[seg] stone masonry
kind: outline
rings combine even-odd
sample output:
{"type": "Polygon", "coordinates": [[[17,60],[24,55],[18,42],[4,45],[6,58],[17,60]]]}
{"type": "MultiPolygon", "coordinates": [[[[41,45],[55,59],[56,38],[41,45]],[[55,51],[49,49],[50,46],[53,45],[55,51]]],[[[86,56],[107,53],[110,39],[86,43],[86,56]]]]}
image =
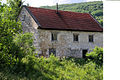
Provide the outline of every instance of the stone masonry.
{"type": "Polygon", "coordinates": [[[23,30],[24,33],[27,32],[33,33],[34,34],[33,38],[34,36],[34,45],[36,48],[36,52],[38,53],[38,57],[39,56],[43,55],[41,56],[49,57],[49,51],[52,47],[53,48],[56,50],[56,56],[61,57],[65,56],[66,57],[71,57],[82,58],[83,54],[82,55],[83,50],[88,50],[89,53],[94,47],[95,49],[95,46],[103,47],[103,33],[101,32],[91,32],[75,31],[58,30],[51,30],[41,29],[37,29],[38,26],[34,20],[25,8],[23,7],[20,13],[19,18],[22,22],[23,30]],[[56,41],[52,41],[51,39],[51,35],[52,33],[56,33],[57,35],[57,39],[56,41]],[[93,35],[94,37],[94,42],[89,42],[88,36],[90,35],[93,35]],[[73,41],[73,34],[78,34],[78,41],[73,41]]]}

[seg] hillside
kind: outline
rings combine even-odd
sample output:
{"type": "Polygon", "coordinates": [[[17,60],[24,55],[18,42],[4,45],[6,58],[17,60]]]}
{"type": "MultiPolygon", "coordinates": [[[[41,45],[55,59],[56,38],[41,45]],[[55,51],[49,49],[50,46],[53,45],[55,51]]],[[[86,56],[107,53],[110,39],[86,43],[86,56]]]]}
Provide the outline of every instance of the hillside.
{"type": "MultiPolygon", "coordinates": [[[[89,2],[79,3],[69,4],[65,4],[59,5],[59,10],[70,11],[77,12],[86,13],[90,13],[96,20],[97,18],[97,20],[103,27],[103,2],[101,1],[96,1],[94,2],[89,2]]],[[[41,8],[54,9],[56,9],[56,6],[41,6],[41,8]]]]}

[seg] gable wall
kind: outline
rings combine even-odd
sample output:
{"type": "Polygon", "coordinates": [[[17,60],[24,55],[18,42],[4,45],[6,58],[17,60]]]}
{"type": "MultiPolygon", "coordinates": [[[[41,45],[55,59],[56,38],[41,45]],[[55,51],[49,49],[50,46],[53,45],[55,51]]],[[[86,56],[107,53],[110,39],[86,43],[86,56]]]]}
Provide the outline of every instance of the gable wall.
{"type": "Polygon", "coordinates": [[[38,26],[34,20],[30,15],[24,7],[21,11],[20,15],[19,16],[20,20],[22,19],[22,15],[26,15],[26,17],[25,21],[22,21],[23,28],[23,32],[32,32],[34,35],[34,45],[36,48],[36,52],[38,52],[38,54],[48,57],[49,55],[49,48],[56,48],[56,56],[69,56],[78,57],[82,57],[82,50],[84,49],[88,49],[89,51],[96,46],[102,47],[103,45],[103,33],[101,32],[87,32],[75,31],[71,31],[49,30],[37,29],[38,26]],[[56,41],[51,41],[51,32],[56,32],[58,35],[58,40],[56,41]],[[74,42],[73,39],[73,33],[75,33],[79,34],[79,42],[74,42]],[[88,40],[88,35],[90,35],[90,34],[94,35],[94,43],[89,43],[88,40]]]}
{"type": "Polygon", "coordinates": [[[34,37],[34,45],[36,48],[36,52],[40,53],[39,48],[40,50],[39,44],[38,46],[39,41],[40,41],[38,37],[39,35],[37,28],[38,26],[34,20],[31,16],[26,9],[26,8],[23,7],[19,15],[19,19],[20,19],[22,23],[23,29],[23,33],[28,32],[33,33],[34,34],[33,39],[34,37]],[[23,20],[23,16],[26,15],[25,20],[26,21],[22,21],[23,20]]]}

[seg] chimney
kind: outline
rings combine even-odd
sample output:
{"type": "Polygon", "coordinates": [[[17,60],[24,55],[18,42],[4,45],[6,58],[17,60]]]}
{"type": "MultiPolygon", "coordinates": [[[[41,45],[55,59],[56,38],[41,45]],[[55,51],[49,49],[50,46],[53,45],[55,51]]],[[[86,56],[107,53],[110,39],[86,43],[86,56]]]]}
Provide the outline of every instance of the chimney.
{"type": "Polygon", "coordinates": [[[60,13],[58,11],[58,3],[56,3],[56,14],[60,13]]]}

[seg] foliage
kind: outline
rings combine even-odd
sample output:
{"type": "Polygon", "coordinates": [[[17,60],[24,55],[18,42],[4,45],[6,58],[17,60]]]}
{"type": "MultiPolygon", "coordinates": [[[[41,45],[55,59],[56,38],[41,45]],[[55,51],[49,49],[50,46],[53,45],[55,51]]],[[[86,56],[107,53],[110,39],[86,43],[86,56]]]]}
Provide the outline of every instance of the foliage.
{"type": "Polygon", "coordinates": [[[11,13],[14,13],[12,14],[14,16],[13,18],[17,20],[18,17],[18,14],[19,14],[21,7],[23,3],[22,0],[7,0],[7,2],[9,6],[8,6],[9,8],[13,9],[11,10],[11,13]],[[15,13],[15,14],[14,14],[15,13]]]}
{"type": "Polygon", "coordinates": [[[14,63],[15,60],[13,59],[15,58],[12,51],[14,50],[12,50],[14,45],[12,42],[13,40],[13,36],[17,33],[21,32],[21,26],[19,20],[17,23],[14,16],[12,13],[12,9],[5,4],[1,4],[2,8],[1,6],[0,13],[0,67],[9,65],[14,63]]]}
{"type": "Polygon", "coordinates": [[[6,75],[4,72],[0,71],[0,75],[1,73],[2,75],[0,78],[4,78],[8,79],[6,78],[12,79],[14,78],[16,80],[23,79],[30,80],[28,79],[35,80],[102,80],[103,78],[103,71],[102,67],[96,67],[96,64],[92,62],[87,63],[83,65],[76,65],[76,63],[72,60],[67,60],[63,58],[61,61],[59,58],[55,57],[52,55],[48,58],[43,58],[45,57],[37,58],[33,56],[26,56],[26,57],[22,59],[22,64],[15,70],[14,69],[14,73],[10,73],[9,71],[6,75]],[[16,74],[16,70],[17,70],[19,69],[19,70],[16,74]],[[12,77],[7,77],[10,76],[12,77]],[[15,75],[17,76],[14,76],[15,75]]]}
{"type": "Polygon", "coordinates": [[[101,10],[95,10],[97,11],[93,11],[92,14],[95,16],[103,16],[103,11],[101,10]]]}
{"type": "MultiPolygon", "coordinates": [[[[79,3],[69,4],[65,4],[59,5],[59,10],[70,11],[75,12],[88,13],[92,14],[92,15],[96,20],[97,18],[97,20],[103,27],[103,2],[101,1],[97,1],[93,2],[89,2],[79,3]]],[[[41,8],[55,9],[56,9],[56,6],[41,6],[41,8]]]]}
{"type": "Polygon", "coordinates": [[[33,54],[34,48],[32,44],[33,41],[32,36],[32,35],[28,33],[24,34],[22,34],[22,29],[21,22],[18,20],[16,20],[20,9],[19,4],[18,4],[20,0],[7,0],[7,4],[0,4],[1,8],[0,6],[0,67],[11,66],[11,67],[15,65],[19,62],[20,63],[22,59],[23,58],[27,55],[29,54],[33,54]]]}
{"type": "Polygon", "coordinates": [[[77,58],[69,57],[70,58],[66,58],[66,60],[71,60],[72,61],[77,65],[83,65],[88,63],[89,62],[85,59],[83,58],[79,59],[81,58],[77,58]]]}
{"type": "Polygon", "coordinates": [[[89,59],[94,62],[98,65],[101,65],[102,67],[103,63],[103,48],[94,47],[96,48],[92,51],[94,52],[87,53],[86,55],[88,58],[89,59]]]}
{"type": "Polygon", "coordinates": [[[17,53],[16,53],[18,58],[21,59],[26,56],[31,55],[33,54],[35,49],[33,45],[33,40],[32,35],[33,37],[32,33],[26,33],[22,34],[18,34],[15,36],[14,37],[13,41],[15,44],[15,46],[18,46],[13,50],[15,51],[17,51],[17,53]],[[15,49],[16,49],[17,50],[15,50],[15,49]]]}

